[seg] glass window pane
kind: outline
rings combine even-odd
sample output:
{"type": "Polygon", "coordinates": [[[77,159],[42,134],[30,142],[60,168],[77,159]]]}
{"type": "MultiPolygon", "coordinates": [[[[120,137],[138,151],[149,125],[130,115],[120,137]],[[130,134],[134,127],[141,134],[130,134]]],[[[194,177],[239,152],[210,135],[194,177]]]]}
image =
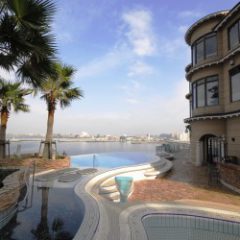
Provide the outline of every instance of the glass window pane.
{"type": "Polygon", "coordinates": [[[231,91],[232,101],[236,101],[240,100],[240,72],[237,73],[231,76],[231,91]]]}
{"type": "Polygon", "coordinates": [[[214,80],[216,81],[208,81],[207,84],[206,88],[207,94],[207,105],[210,106],[217,105],[219,101],[218,81],[214,80]]]}
{"type": "Polygon", "coordinates": [[[204,59],[204,42],[202,41],[198,43],[197,42],[196,49],[196,63],[198,63],[202,60],[204,59]]]}
{"type": "Polygon", "coordinates": [[[198,83],[197,88],[197,107],[201,107],[205,106],[205,84],[204,84],[199,85],[198,83]]]}
{"type": "Polygon", "coordinates": [[[217,40],[216,36],[214,36],[206,38],[205,42],[206,46],[206,58],[214,56],[217,54],[217,40]]]}
{"type": "Polygon", "coordinates": [[[195,65],[196,63],[196,57],[195,53],[196,49],[195,44],[192,48],[192,64],[195,65]]]}
{"type": "Polygon", "coordinates": [[[192,96],[193,94],[192,99],[192,105],[194,110],[196,107],[196,85],[194,82],[192,89],[193,89],[192,96]]]}
{"type": "Polygon", "coordinates": [[[216,81],[218,81],[218,76],[216,75],[217,76],[212,76],[207,78],[207,82],[216,81]]]}
{"type": "Polygon", "coordinates": [[[235,47],[239,44],[239,40],[238,23],[235,24],[235,25],[230,28],[229,33],[229,39],[230,49],[234,48],[235,47]]]}

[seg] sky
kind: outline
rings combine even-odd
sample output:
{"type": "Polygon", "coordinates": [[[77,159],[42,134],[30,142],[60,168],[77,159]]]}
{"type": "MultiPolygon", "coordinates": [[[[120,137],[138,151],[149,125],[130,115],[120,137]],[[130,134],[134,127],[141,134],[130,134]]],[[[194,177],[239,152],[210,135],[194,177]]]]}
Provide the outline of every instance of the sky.
{"type": "MultiPolygon", "coordinates": [[[[73,102],[71,107],[63,110],[58,108],[56,112],[54,132],[66,134],[71,133],[78,134],[83,131],[92,134],[114,134],[118,135],[125,134],[131,135],[168,133],[175,132],[182,132],[186,129],[183,119],[189,117],[189,106],[185,96],[188,92],[188,84],[185,78],[185,66],[190,63],[190,49],[184,41],[184,35],[189,26],[200,18],[210,13],[231,8],[239,2],[235,0],[204,0],[198,1],[184,0],[56,0],[57,9],[53,24],[53,31],[56,37],[58,49],[58,57],[63,63],[72,65],[77,71],[74,77],[75,85],[81,88],[84,92],[84,98],[80,101],[73,102]]],[[[47,109],[44,102],[30,96],[26,99],[31,109],[30,113],[11,114],[8,127],[8,133],[45,133],[47,120],[47,109]]],[[[12,78],[0,70],[6,78],[12,78]]]]}

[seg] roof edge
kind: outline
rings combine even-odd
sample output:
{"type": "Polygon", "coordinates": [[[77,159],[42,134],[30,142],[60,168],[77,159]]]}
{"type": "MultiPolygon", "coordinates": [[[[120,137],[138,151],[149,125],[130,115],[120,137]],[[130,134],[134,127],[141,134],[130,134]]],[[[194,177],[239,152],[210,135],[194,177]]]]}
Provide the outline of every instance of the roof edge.
{"type": "Polygon", "coordinates": [[[213,19],[221,16],[223,17],[227,16],[227,15],[229,12],[229,10],[221,10],[223,11],[218,11],[207,15],[204,17],[200,19],[196,22],[190,26],[190,27],[187,31],[185,35],[185,39],[186,43],[190,45],[190,37],[192,33],[195,29],[197,27],[201,24],[211,19],[213,19]]]}
{"type": "Polygon", "coordinates": [[[240,2],[236,4],[229,12],[225,17],[226,18],[221,19],[223,20],[219,22],[214,28],[215,31],[219,30],[227,21],[230,17],[231,18],[234,13],[240,9],[240,2]]]}

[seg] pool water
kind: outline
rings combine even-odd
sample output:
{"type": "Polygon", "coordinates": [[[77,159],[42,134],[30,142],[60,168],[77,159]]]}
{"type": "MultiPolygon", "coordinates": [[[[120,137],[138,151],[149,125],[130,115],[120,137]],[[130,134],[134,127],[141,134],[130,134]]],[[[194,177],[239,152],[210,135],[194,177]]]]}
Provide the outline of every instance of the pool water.
{"type": "Polygon", "coordinates": [[[184,215],[170,214],[155,214],[144,217],[142,221],[148,238],[150,240],[240,240],[240,223],[238,222],[227,221],[218,219],[204,217],[184,215]]]}
{"type": "Polygon", "coordinates": [[[34,189],[32,202],[29,198],[28,207],[22,212],[24,203],[20,201],[19,210],[11,220],[0,232],[0,240],[8,240],[12,239],[17,240],[69,240],[73,238],[80,226],[84,215],[84,206],[80,199],[75,194],[73,188],[61,188],[39,187],[35,186],[34,189]]]}
{"type": "Polygon", "coordinates": [[[139,152],[116,152],[112,153],[108,153],[92,154],[83,155],[71,156],[71,167],[85,167],[106,168],[113,168],[125,166],[129,166],[133,165],[142,164],[150,161],[153,160],[154,155],[153,153],[139,152]]]}

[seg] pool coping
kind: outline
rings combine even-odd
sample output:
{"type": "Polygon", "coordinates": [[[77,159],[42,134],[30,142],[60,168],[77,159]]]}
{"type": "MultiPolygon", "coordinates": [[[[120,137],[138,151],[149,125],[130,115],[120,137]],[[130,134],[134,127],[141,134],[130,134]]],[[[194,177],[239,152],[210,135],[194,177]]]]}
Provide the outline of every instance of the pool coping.
{"type": "Polygon", "coordinates": [[[99,199],[98,194],[94,193],[93,189],[98,182],[115,175],[129,172],[140,171],[149,168],[153,164],[162,159],[156,155],[152,160],[144,164],[134,165],[105,170],[98,172],[93,176],[88,176],[83,179],[76,185],[74,189],[75,193],[83,202],[85,209],[85,213],[83,221],[75,236],[73,240],[81,240],[102,239],[102,240],[107,239],[108,230],[109,232],[107,221],[108,223],[108,217],[103,203],[99,199]]]}
{"type": "MultiPolygon", "coordinates": [[[[109,229],[111,218],[107,213],[105,206],[109,201],[101,201],[101,200],[94,190],[99,182],[109,177],[119,174],[130,172],[139,171],[148,167],[155,162],[159,161],[159,157],[153,158],[158,161],[153,161],[146,164],[142,164],[99,171],[93,175],[85,176],[75,185],[74,190],[75,193],[83,202],[85,210],[83,222],[72,240],[107,240],[110,229],[109,229]]],[[[142,217],[153,214],[164,214],[164,213],[193,215],[194,216],[215,218],[217,219],[240,222],[240,214],[232,211],[223,210],[206,207],[201,207],[184,203],[185,202],[165,203],[133,203],[133,206],[126,205],[122,206],[122,210],[119,215],[119,225],[120,233],[116,235],[114,239],[125,240],[148,240],[142,221],[142,217]]],[[[35,174],[38,175],[53,171],[55,170],[50,170],[35,174]]]]}
{"type": "Polygon", "coordinates": [[[216,209],[206,207],[202,207],[190,205],[187,206],[181,203],[160,203],[162,204],[154,203],[147,203],[143,204],[138,204],[134,206],[129,207],[122,211],[119,217],[120,233],[120,240],[148,240],[142,221],[143,218],[150,215],[161,214],[180,214],[184,215],[201,217],[215,219],[227,221],[238,222],[240,225],[240,213],[238,213],[231,211],[216,209]]]}
{"type": "MultiPolygon", "coordinates": [[[[111,214],[109,215],[105,205],[110,205],[109,200],[102,201],[101,197],[96,193],[96,189],[102,181],[104,181],[107,177],[111,177],[118,174],[129,173],[136,171],[140,171],[151,166],[154,163],[162,159],[166,160],[167,159],[156,156],[153,161],[149,163],[111,169],[98,172],[96,174],[86,177],[76,184],[74,190],[76,194],[83,202],[85,209],[84,219],[73,240],[108,240],[109,238],[111,218],[111,214]]],[[[240,224],[240,212],[229,211],[218,208],[206,207],[201,206],[200,201],[195,200],[195,204],[190,204],[184,200],[180,202],[168,203],[132,203],[121,206],[121,211],[119,215],[119,234],[114,235],[114,240],[148,240],[141,219],[147,215],[159,213],[183,214],[196,216],[214,218],[218,219],[239,222],[240,224]]]]}

